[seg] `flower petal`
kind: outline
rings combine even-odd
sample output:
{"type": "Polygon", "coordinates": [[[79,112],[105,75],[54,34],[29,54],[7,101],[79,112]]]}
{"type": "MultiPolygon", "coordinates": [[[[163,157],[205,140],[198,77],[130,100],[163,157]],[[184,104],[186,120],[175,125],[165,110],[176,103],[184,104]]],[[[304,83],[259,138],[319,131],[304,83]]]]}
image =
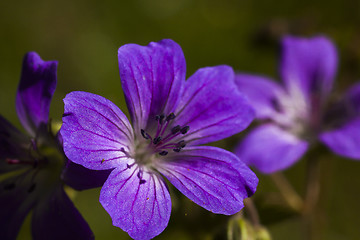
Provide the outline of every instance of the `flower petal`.
{"type": "Polygon", "coordinates": [[[130,168],[120,169],[116,169],[112,172],[102,188],[100,196],[100,201],[104,208],[110,215],[113,221],[113,225],[119,227],[128,233],[133,239],[150,239],[161,233],[166,227],[170,218],[171,206],[171,199],[166,185],[162,178],[155,173],[149,172],[145,170],[139,171],[139,166],[135,165],[130,168]]]}
{"type": "Polygon", "coordinates": [[[24,159],[28,157],[28,151],[26,147],[29,143],[29,139],[17,129],[9,122],[0,115],[0,174],[12,171],[21,168],[30,166],[25,166],[21,164],[8,164],[7,160],[13,160],[24,159]]]}
{"type": "Polygon", "coordinates": [[[279,101],[278,96],[285,94],[281,86],[274,81],[265,77],[247,74],[236,74],[235,81],[238,87],[240,92],[244,93],[248,98],[254,108],[256,112],[256,117],[260,119],[269,118],[273,115],[277,113],[279,105],[279,101]]]}
{"type": "Polygon", "coordinates": [[[56,78],[57,65],[57,61],[43,61],[37,53],[33,52],[30,52],[25,55],[23,62],[21,77],[16,98],[16,108],[18,116],[22,124],[31,136],[35,137],[37,130],[41,124],[47,124],[49,116],[50,103],[56,87],[57,76],[56,78]]]}
{"type": "Polygon", "coordinates": [[[326,130],[339,128],[360,116],[360,83],[358,83],[353,86],[349,88],[347,92],[343,96],[343,97],[336,101],[328,105],[325,113],[322,120],[322,125],[323,129],[328,129],[326,130]]]}
{"type": "Polygon", "coordinates": [[[291,95],[294,90],[297,95],[298,88],[301,91],[305,98],[309,100],[315,97],[322,102],[332,89],[334,79],[336,72],[338,59],[336,50],[334,45],[328,38],[321,36],[308,39],[289,36],[283,39],[282,44],[282,55],[280,72],[291,95]]]}
{"type": "Polygon", "coordinates": [[[128,44],[120,47],[118,52],[119,68],[122,86],[130,113],[132,121],[135,131],[139,131],[146,128],[149,119],[153,119],[156,115],[164,113],[168,114],[174,111],[183,90],[186,68],[184,55],[179,45],[172,40],[166,39],[156,43],[152,42],[147,46],[141,46],[134,44],[128,44]]]}
{"type": "Polygon", "coordinates": [[[84,167],[80,165],[70,161],[68,161],[62,173],[61,177],[64,182],[71,187],[77,190],[84,190],[93,188],[100,187],[104,184],[112,170],[91,170],[84,167]]]}
{"type": "Polygon", "coordinates": [[[90,228],[64,191],[62,186],[57,186],[51,194],[47,197],[38,202],[34,209],[32,217],[32,232],[33,238],[37,240],[58,239],[77,239],[82,240],[94,239],[94,236],[90,228]]]}
{"type": "Polygon", "coordinates": [[[350,158],[358,160],[360,159],[360,117],[353,119],[340,127],[336,129],[327,131],[321,133],[319,137],[321,141],[337,154],[350,158]]]}
{"type": "Polygon", "coordinates": [[[253,166],[263,173],[268,174],[288,168],[301,158],[308,148],[308,143],[296,137],[290,133],[282,129],[275,125],[267,124],[258,127],[248,134],[242,142],[238,146],[235,151],[236,155],[240,157],[244,162],[250,166],[253,166]]]}
{"type": "Polygon", "coordinates": [[[341,100],[331,105],[324,118],[323,126],[325,130],[321,133],[319,137],[321,141],[335,152],[340,155],[354,159],[360,159],[360,96],[360,83],[357,83],[346,92],[341,100]]]}
{"type": "Polygon", "coordinates": [[[254,117],[254,111],[246,99],[238,90],[234,80],[234,73],[231,67],[225,66],[218,66],[200,69],[186,81],[184,93],[178,108],[176,112],[175,125],[185,126],[189,125],[190,129],[184,139],[192,145],[204,144],[210,142],[216,141],[228,137],[241,131],[248,126],[254,117]]]}
{"type": "Polygon", "coordinates": [[[110,101],[100,96],[94,94],[83,92],[72,92],[67,95],[64,100],[65,106],[65,111],[63,117],[63,124],[60,131],[63,139],[64,152],[70,160],[87,168],[91,169],[100,170],[111,169],[120,165],[126,165],[128,159],[124,151],[128,151],[133,145],[134,138],[131,126],[126,117],[117,106],[110,101]]]}
{"type": "Polygon", "coordinates": [[[198,147],[187,147],[180,152],[165,160],[159,164],[159,171],[182,193],[197,204],[212,212],[216,213],[229,215],[240,211],[243,206],[243,199],[251,196],[255,192],[258,182],[256,175],[242,162],[233,154],[220,148],[204,146],[198,147]]]}
{"type": "Polygon", "coordinates": [[[0,239],[6,240],[10,240],[15,239],[23,222],[31,209],[34,205],[37,198],[36,192],[29,192],[32,183],[31,180],[31,174],[26,173],[13,177],[7,179],[0,182],[0,204],[1,208],[0,221],[0,239]]]}

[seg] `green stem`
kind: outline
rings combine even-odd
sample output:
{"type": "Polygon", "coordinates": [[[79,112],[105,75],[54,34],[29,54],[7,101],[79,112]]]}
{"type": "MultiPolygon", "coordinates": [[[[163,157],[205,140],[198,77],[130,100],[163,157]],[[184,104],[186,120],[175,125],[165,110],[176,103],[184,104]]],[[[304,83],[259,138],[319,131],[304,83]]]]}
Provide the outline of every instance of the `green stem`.
{"type": "Polygon", "coordinates": [[[279,189],[282,196],[287,203],[291,208],[297,212],[301,212],[304,204],[302,199],[299,195],[294,189],[287,179],[281,172],[278,172],[271,175],[270,176],[272,180],[277,187],[279,189]]]}
{"type": "Polygon", "coordinates": [[[307,169],[306,192],[304,205],[303,210],[305,233],[304,238],[310,240],[314,239],[318,239],[318,233],[315,226],[316,221],[317,209],[317,204],[319,199],[320,189],[320,162],[317,158],[307,159],[307,169]]]}
{"type": "Polygon", "coordinates": [[[260,226],[260,221],[259,217],[258,212],[254,203],[251,198],[246,198],[248,199],[244,199],[245,208],[246,212],[247,213],[252,224],[255,228],[260,226]]]}

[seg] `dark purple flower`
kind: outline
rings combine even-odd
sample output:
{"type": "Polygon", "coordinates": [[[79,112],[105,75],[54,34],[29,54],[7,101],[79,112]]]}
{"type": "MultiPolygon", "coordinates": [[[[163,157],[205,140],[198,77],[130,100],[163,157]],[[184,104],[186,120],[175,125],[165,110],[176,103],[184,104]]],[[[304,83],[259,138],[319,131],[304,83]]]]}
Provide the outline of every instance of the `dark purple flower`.
{"type": "Polygon", "coordinates": [[[254,115],[252,108],[236,88],[233,70],[227,66],[219,66],[200,69],[185,82],[185,59],[180,46],[171,40],[163,40],[146,46],[131,44],[122,46],[118,52],[119,67],[122,85],[131,119],[132,125],[121,110],[110,101],[100,96],[84,92],[72,92],[64,98],[65,110],[61,131],[64,141],[64,150],[69,159],[90,169],[114,169],[101,190],[100,202],[112,218],[114,225],[120,227],[134,239],[149,239],[161,233],[168,224],[171,210],[171,200],[164,176],[180,191],[194,202],[212,212],[229,215],[238,212],[243,206],[243,199],[249,197],[255,192],[258,180],[255,174],[233,154],[220,148],[199,145],[219,140],[239,132],[248,126],[254,115]]]}
{"type": "Polygon", "coordinates": [[[267,122],[257,127],[237,146],[236,154],[249,165],[254,166],[263,173],[270,173],[284,169],[292,165],[303,156],[311,144],[318,140],[324,143],[336,153],[343,156],[355,159],[360,159],[360,85],[351,88],[340,101],[335,104],[329,101],[329,95],[332,89],[337,66],[337,55],[335,47],[329,39],[320,36],[309,39],[298,38],[289,36],[284,38],[282,42],[282,56],[280,64],[280,74],[284,83],[284,87],[262,76],[240,74],[236,75],[236,82],[240,90],[247,94],[255,109],[257,119],[267,122]]]}
{"type": "Polygon", "coordinates": [[[89,227],[66,194],[63,188],[65,183],[79,190],[101,185],[107,177],[104,172],[95,173],[88,170],[67,160],[63,153],[60,135],[54,136],[50,130],[51,126],[48,120],[50,102],[56,87],[56,79],[57,61],[43,61],[35,52],[29,52],[24,58],[21,78],[16,99],[16,107],[18,116],[28,135],[23,134],[0,115],[0,172],[2,179],[0,183],[0,203],[1,207],[0,222],[0,239],[9,240],[15,239],[26,216],[32,211],[32,232],[33,238],[38,240],[47,239],[93,239],[93,235],[89,227]]]}

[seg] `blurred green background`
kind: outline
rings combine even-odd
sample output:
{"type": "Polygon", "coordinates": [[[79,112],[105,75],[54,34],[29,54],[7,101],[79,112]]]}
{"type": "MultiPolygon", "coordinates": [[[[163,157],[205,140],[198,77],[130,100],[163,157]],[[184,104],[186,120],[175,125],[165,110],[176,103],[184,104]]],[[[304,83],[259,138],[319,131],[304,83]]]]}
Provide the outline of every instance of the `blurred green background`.
{"type": "MultiPolygon", "coordinates": [[[[290,1],[284,0],[271,1],[267,0],[220,0],[214,1],[196,0],[131,0],[127,1],[105,0],[101,1],[87,0],[73,1],[67,0],[59,1],[39,0],[27,1],[0,1],[0,51],[2,60],[0,66],[0,113],[20,128],[15,109],[15,95],[20,73],[23,54],[29,51],[37,51],[44,60],[59,60],[58,84],[51,108],[51,118],[60,121],[63,108],[62,100],[69,91],[82,90],[99,94],[113,101],[122,109],[126,109],[119,79],[117,63],[117,49],[122,45],[128,43],[144,44],[170,37],[181,45],[187,61],[187,77],[200,67],[222,64],[232,65],[236,70],[264,74],[277,79],[278,41],[284,34],[294,34],[302,36],[310,36],[322,33],[332,38],[337,46],[341,58],[334,95],[339,94],[360,78],[360,2],[356,0],[333,1],[317,0],[290,1]]],[[[360,231],[358,224],[360,220],[360,162],[348,160],[333,155],[325,148],[317,148],[314,154],[307,154],[308,159],[317,154],[321,159],[321,178],[322,184],[319,215],[317,225],[322,239],[359,239],[360,231]]],[[[224,236],[227,217],[211,214],[192,203],[172,188],[173,212],[167,229],[157,239],[211,239],[215,235],[220,239],[224,236]]],[[[99,189],[77,193],[75,203],[91,227],[97,239],[127,239],[128,235],[121,230],[112,226],[110,218],[98,203],[99,189]]],[[[299,216],[280,219],[281,214],[276,210],[260,210],[261,221],[270,231],[274,239],[303,239],[302,227],[299,216]]],[[[304,192],[305,161],[301,161],[285,173],[300,194],[304,192]]],[[[259,175],[260,183],[254,198],[257,203],[277,193],[277,188],[272,183],[269,177],[259,175]]],[[[29,218],[21,231],[19,239],[30,239],[29,218]]],[[[218,144],[231,150],[240,135],[218,144]]]]}

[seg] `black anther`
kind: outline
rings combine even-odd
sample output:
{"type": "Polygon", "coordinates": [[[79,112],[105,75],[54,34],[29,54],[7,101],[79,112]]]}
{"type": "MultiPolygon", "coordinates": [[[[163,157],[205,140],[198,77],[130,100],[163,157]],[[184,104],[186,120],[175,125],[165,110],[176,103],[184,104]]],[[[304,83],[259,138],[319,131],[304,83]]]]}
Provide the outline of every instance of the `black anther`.
{"type": "Polygon", "coordinates": [[[159,143],[162,139],[160,136],[155,138],[154,137],[153,142],[155,145],[159,143]]]}
{"type": "Polygon", "coordinates": [[[162,151],[158,153],[160,154],[158,155],[165,156],[169,153],[166,151],[162,151]]]}
{"type": "Polygon", "coordinates": [[[173,113],[171,113],[166,117],[166,121],[169,121],[174,119],[175,118],[175,114],[173,113]]]}
{"type": "Polygon", "coordinates": [[[180,152],[181,150],[181,148],[179,147],[175,148],[172,150],[175,152],[180,152]]]}
{"type": "Polygon", "coordinates": [[[145,139],[149,139],[150,137],[148,133],[146,133],[144,129],[141,129],[141,134],[145,139]]]}
{"type": "Polygon", "coordinates": [[[182,140],[178,142],[177,145],[179,148],[183,148],[187,145],[186,144],[184,140],[182,140]]]}
{"type": "Polygon", "coordinates": [[[172,134],[175,134],[180,131],[181,128],[180,125],[178,125],[174,127],[171,129],[172,134]]]}
{"type": "Polygon", "coordinates": [[[139,183],[140,185],[146,183],[146,180],[142,179],[140,179],[139,183]]]}
{"type": "Polygon", "coordinates": [[[163,123],[165,116],[162,114],[160,117],[159,122],[160,124],[164,124],[163,123]]]}
{"type": "Polygon", "coordinates": [[[186,126],[184,127],[179,131],[183,134],[185,134],[189,131],[190,127],[188,126],[186,126]]]}
{"type": "Polygon", "coordinates": [[[155,118],[158,122],[159,121],[160,124],[162,124],[165,117],[165,115],[163,114],[159,115],[156,115],[155,118]]]}

